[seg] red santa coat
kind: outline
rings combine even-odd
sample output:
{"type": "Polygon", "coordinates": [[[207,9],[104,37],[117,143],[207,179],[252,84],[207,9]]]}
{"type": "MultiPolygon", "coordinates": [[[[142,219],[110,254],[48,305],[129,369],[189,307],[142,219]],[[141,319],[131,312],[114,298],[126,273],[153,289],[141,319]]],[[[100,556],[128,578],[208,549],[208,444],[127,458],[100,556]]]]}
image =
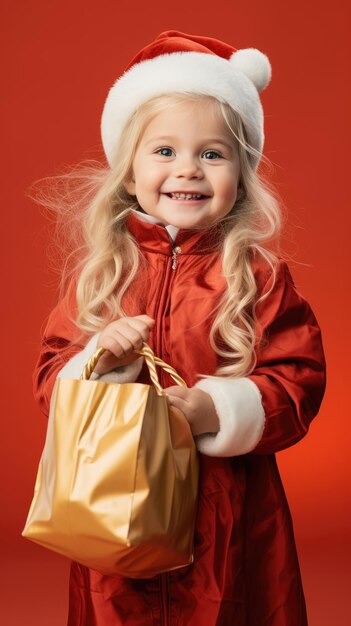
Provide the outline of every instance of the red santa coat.
{"type": "MultiPolygon", "coordinates": [[[[279,261],[276,282],[271,294],[257,308],[258,325],[266,338],[257,351],[257,365],[250,376],[235,381],[234,394],[230,387],[223,403],[228,402],[230,412],[242,390],[244,402],[235,409],[239,422],[238,438],[224,423],[225,409],[219,407],[222,432],[217,437],[203,436],[197,442],[200,453],[200,475],[199,502],[195,538],[195,560],[191,566],[145,580],[136,580],[101,574],[75,563],[71,566],[69,626],[307,626],[306,610],[290,512],[276,462],[275,453],[296,443],[307,433],[311,421],[318,412],[325,388],[325,363],[319,327],[309,305],[296,290],[285,262],[279,261]],[[248,411],[245,401],[246,386],[257,391],[257,405],[248,411]],[[245,419],[250,432],[239,436],[245,419]],[[260,409],[264,419],[260,428],[260,409]]],[[[220,253],[215,244],[219,230],[197,232],[180,230],[173,245],[164,226],[141,221],[134,214],[128,217],[128,228],[138,242],[146,262],[123,300],[127,315],[148,314],[157,321],[148,341],[156,354],[173,366],[191,387],[198,383],[198,375],[214,376],[219,361],[208,340],[215,307],[226,287],[221,271],[220,253]]],[[[51,314],[43,337],[42,348],[35,374],[35,393],[46,414],[55,378],[65,362],[84,347],[75,343],[76,330],[69,318],[75,311],[74,294],[72,289],[51,314]]],[[[266,293],[272,285],[271,270],[266,262],[257,260],[252,264],[260,293],[266,293]]],[[[175,384],[164,371],[160,377],[163,388],[175,384]]],[[[149,382],[145,366],[137,381],[149,382]]]]}

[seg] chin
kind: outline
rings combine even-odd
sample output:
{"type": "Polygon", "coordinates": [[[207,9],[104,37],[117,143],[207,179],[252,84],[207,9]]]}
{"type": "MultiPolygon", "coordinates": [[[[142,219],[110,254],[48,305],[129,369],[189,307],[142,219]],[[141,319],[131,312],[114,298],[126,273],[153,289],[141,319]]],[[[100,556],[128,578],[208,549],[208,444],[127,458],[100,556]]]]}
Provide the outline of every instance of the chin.
{"type": "Polygon", "coordinates": [[[204,229],[210,226],[210,224],[200,223],[195,223],[193,222],[191,223],[182,222],[177,224],[178,223],[172,224],[179,229],[188,230],[204,229]]]}

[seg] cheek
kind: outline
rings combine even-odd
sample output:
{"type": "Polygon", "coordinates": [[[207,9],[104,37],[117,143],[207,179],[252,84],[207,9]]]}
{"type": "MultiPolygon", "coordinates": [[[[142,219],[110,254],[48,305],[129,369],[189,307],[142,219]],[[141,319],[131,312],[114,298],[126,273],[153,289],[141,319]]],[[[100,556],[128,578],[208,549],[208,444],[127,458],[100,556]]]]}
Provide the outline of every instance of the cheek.
{"type": "Polygon", "coordinates": [[[230,195],[233,197],[237,195],[237,189],[239,180],[239,176],[237,170],[235,169],[231,171],[227,174],[226,180],[226,184],[228,195],[230,195]]]}
{"type": "Polygon", "coordinates": [[[218,188],[219,196],[227,199],[231,199],[235,197],[237,192],[237,183],[236,178],[233,174],[229,174],[229,175],[222,178],[218,183],[218,188]]]}
{"type": "Polygon", "coordinates": [[[161,181],[160,174],[156,169],[148,167],[146,172],[146,168],[141,169],[138,176],[137,181],[137,185],[139,188],[139,190],[144,190],[150,192],[155,191],[159,186],[161,181]]]}

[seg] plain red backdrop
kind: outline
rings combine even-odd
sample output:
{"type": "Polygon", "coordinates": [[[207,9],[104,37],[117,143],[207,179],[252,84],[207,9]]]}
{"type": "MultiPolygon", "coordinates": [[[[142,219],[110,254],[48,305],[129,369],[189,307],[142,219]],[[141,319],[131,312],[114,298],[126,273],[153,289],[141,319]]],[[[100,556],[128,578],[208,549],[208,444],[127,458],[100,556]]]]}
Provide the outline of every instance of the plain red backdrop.
{"type": "Polygon", "coordinates": [[[291,268],[298,287],[310,302],[322,327],[328,366],[328,387],[323,406],[305,439],[277,456],[293,517],[310,622],[310,626],[345,626],[350,623],[348,590],[350,494],[350,424],[348,364],[349,352],[349,276],[350,222],[349,197],[350,93],[348,63],[348,1],[283,3],[276,0],[253,0],[244,8],[243,2],[214,2],[179,0],[175,3],[153,2],[120,3],[110,0],[95,2],[88,0],[18,0],[3,7],[1,43],[3,101],[2,118],[2,269],[3,295],[1,308],[3,341],[1,382],[2,442],[2,513],[0,520],[3,549],[1,620],[7,626],[62,626],[66,621],[68,561],[23,539],[20,535],[32,496],[36,472],[45,435],[46,421],[32,400],[31,373],[37,354],[40,328],[56,299],[57,276],[49,269],[47,250],[51,229],[39,209],[24,194],[32,180],[56,173],[59,167],[88,157],[100,150],[99,120],[107,90],[137,51],[163,30],[172,29],[220,38],[238,48],[257,47],[269,55],[273,69],[273,80],[262,96],[265,113],[266,155],[275,165],[274,181],[289,210],[289,227],[282,244],[295,260],[291,268]]]}

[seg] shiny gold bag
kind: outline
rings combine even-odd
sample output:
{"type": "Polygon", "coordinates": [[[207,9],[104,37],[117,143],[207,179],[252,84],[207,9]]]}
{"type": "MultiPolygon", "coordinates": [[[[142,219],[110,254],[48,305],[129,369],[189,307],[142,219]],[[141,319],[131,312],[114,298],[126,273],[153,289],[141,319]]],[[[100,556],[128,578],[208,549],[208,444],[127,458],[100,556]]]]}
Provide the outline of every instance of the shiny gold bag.
{"type": "Polygon", "coordinates": [[[27,538],[102,573],[144,578],[187,565],[193,561],[193,539],[196,510],[198,467],[196,449],[188,422],[180,411],[169,405],[167,397],[159,383],[155,365],[162,366],[178,384],[186,385],[173,368],[154,356],[149,346],[145,343],[141,351],[148,366],[153,386],[139,383],[110,383],[88,379],[104,349],[99,349],[86,365],[80,381],[57,378],[52,397],[46,440],[38,470],[33,499],[22,535],[27,538]]]}

